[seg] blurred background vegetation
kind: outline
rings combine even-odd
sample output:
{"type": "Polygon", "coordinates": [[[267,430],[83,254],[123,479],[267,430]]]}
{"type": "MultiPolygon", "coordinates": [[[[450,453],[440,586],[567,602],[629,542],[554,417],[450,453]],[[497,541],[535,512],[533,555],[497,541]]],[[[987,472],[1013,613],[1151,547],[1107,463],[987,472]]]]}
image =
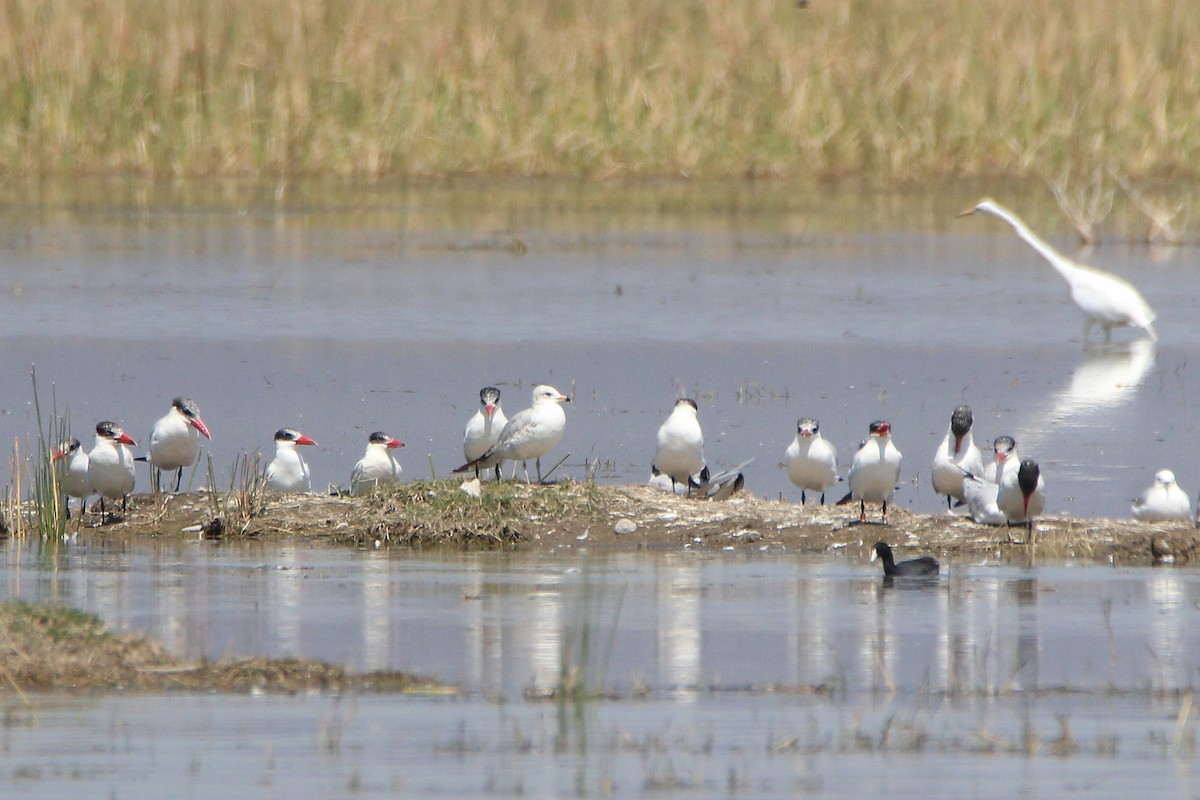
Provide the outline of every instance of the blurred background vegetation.
{"type": "Polygon", "coordinates": [[[9,176],[142,175],[160,177],[404,177],[436,175],[725,178],[729,177],[939,179],[953,176],[1039,178],[1111,169],[1133,178],[1195,178],[1200,163],[1200,14],[1191,0],[1120,0],[1080,3],[1021,0],[911,0],[906,2],[743,0],[4,0],[0,18],[0,171],[9,176]]]}

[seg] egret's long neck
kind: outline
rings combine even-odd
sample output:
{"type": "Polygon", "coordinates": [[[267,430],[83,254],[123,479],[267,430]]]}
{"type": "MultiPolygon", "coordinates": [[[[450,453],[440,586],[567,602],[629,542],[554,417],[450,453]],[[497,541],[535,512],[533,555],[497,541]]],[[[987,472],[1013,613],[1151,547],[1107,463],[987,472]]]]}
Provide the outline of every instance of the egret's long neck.
{"type": "Polygon", "coordinates": [[[993,203],[990,210],[992,214],[1002,219],[1012,226],[1019,236],[1044,257],[1063,278],[1070,281],[1078,267],[1072,262],[1064,257],[1054,248],[1031,230],[1018,218],[1014,214],[1003,207],[993,203]]]}

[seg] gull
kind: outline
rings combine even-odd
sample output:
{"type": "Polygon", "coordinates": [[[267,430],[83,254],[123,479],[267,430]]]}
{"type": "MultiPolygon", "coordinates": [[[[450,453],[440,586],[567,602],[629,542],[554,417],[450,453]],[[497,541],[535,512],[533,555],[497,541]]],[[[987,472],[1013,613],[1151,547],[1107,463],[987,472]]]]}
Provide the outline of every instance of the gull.
{"type": "Polygon", "coordinates": [[[200,454],[199,437],[212,438],[208,428],[200,417],[197,405],[189,398],[175,397],[169,412],[154,423],[150,439],[148,459],[152,466],[155,490],[160,490],[160,473],[178,470],[175,491],[179,492],[184,467],[196,464],[200,454]]]}
{"type": "Polygon", "coordinates": [[[1146,490],[1133,502],[1132,511],[1135,519],[1148,522],[1181,521],[1190,521],[1194,518],[1190,497],[1177,483],[1174,473],[1166,468],[1156,472],[1154,484],[1146,490]]]}
{"type": "Polygon", "coordinates": [[[81,502],[81,511],[86,508],[86,499],[93,493],[88,479],[89,457],[77,438],[73,437],[64,441],[52,454],[52,462],[65,459],[66,461],[62,485],[63,490],[68,499],[77,497],[81,502]]]}
{"type": "Polygon", "coordinates": [[[821,436],[818,419],[805,418],[798,420],[796,436],[784,453],[790,481],[802,490],[802,505],[806,504],[806,491],[821,492],[820,501],[823,506],[825,499],[824,492],[837,481],[837,451],[834,445],[821,436]]]}
{"type": "Polygon", "coordinates": [[[276,448],[275,457],[266,469],[265,478],[269,489],[281,492],[298,492],[311,493],[311,478],[308,466],[296,449],[297,446],[312,446],[318,443],[295,429],[285,428],[277,431],[274,437],[276,448]]]}
{"type": "Polygon", "coordinates": [[[405,446],[403,442],[382,431],[377,431],[370,435],[365,453],[352,470],[350,492],[352,496],[360,496],[379,486],[394,484],[399,482],[402,468],[390,451],[405,446]]]}
{"type": "Polygon", "coordinates": [[[495,444],[488,448],[483,454],[454,470],[459,473],[475,468],[486,469],[500,465],[504,461],[522,461],[527,484],[529,480],[527,465],[528,458],[535,458],[539,485],[543,480],[539,459],[555,447],[563,435],[566,419],[561,403],[570,402],[570,398],[565,396],[549,385],[538,385],[533,390],[531,407],[518,412],[503,428],[495,444]]]}
{"type": "Polygon", "coordinates": [[[1000,479],[997,500],[998,507],[1005,516],[1007,525],[1020,524],[1025,526],[1028,532],[1028,540],[1031,541],[1035,532],[1033,527],[1034,519],[1042,513],[1045,504],[1044,489],[1044,480],[1041,476],[1039,466],[1035,460],[1028,458],[1021,459],[1018,467],[1011,463],[1016,460],[1015,449],[1009,456],[1003,469],[997,471],[1003,474],[1000,479]]]}
{"type": "Polygon", "coordinates": [[[901,466],[902,454],[891,441],[889,421],[878,420],[869,425],[869,435],[855,454],[848,476],[850,492],[838,502],[838,506],[857,499],[860,503],[860,523],[866,522],[865,502],[882,502],[882,523],[887,524],[887,504],[892,501],[901,466]]]}
{"type": "Polygon", "coordinates": [[[88,457],[88,482],[92,490],[101,496],[101,524],[106,518],[105,499],[122,500],[122,515],[127,511],[127,498],[135,486],[134,456],[128,447],[137,447],[136,442],[124,432],[120,426],[111,421],[102,421],[97,424],[94,445],[88,457]]]}
{"type": "Polygon", "coordinates": [[[672,412],[658,430],[656,438],[656,450],[652,465],[652,474],[665,475],[670,479],[672,493],[679,483],[687,486],[689,496],[693,486],[699,484],[692,477],[703,473],[703,480],[707,480],[703,450],[703,434],[697,417],[698,407],[693,399],[683,398],[676,401],[672,412]]]}
{"type": "Polygon", "coordinates": [[[1009,224],[1019,236],[1043,256],[1067,283],[1073,301],[1084,315],[1083,339],[1086,344],[1092,327],[1097,324],[1103,329],[1105,342],[1110,341],[1112,328],[1130,326],[1143,328],[1152,341],[1158,338],[1153,326],[1156,315],[1139,291],[1125,280],[1102,270],[1075,262],[1065,257],[1029,229],[1014,213],[990,198],[985,198],[975,206],[960,213],[960,217],[982,212],[999,218],[1009,224]]]}
{"type": "Polygon", "coordinates": [[[964,471],[973,475],[980,475],[983,471],[982,455],[972,439],[973,413],[968,405],[960,405],[953,411],[947,432],[935,454],[931,475],[933,487],[936,493],[947,497],[948,510],[952,509],[955,501],[964,501],[964,471]]]}
{"type": "MultiPolygon", "coordinates": [[[[500,405],[500,390],[489,386],[479,390],[480,407],[468,422],[464,433],[463,446],[464,455],[467,461],[474,461],[496,443],[502,430],[507,423],[507,419],[500,405]]],[[[496,471],[497,481],[500,477],[500,468],[497,464],[496,471]]],[[[476,471],[478,478],[478,467],[476,471]]]]}
{"type": "Polygon", "coordinates": [[[874,546],[870,559],[873,563],[877,558],[882,560],[883,564],[885,577],[914,577],[938,575],[940,568],[938,561],[930,556],[924,556],[896,563],[890,546],[883,542],[877,542],[874,546]]]}

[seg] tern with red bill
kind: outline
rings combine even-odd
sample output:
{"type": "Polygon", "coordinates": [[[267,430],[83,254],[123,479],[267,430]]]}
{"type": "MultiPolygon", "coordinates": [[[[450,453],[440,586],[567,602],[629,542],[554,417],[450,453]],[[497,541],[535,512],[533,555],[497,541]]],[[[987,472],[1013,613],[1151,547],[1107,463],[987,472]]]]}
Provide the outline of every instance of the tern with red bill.
{"type": "Polygon", "coordinates": [[[538,385],[533,390],[531,407],[518,412],[503,428],[496,442],[477,458],[469,461],[453,471],[462,473],[475,468],[488,469],[501,465],[503,461],[522,461],[527,484],[529,480],[527,460],[531,458],[535,459],[539,485],[543,480],[539,459],[558,444],[564,434],[566,418],[561,403],[570,402],[569,397],[563,395],[551,385],[538,385]]]}
{"type": "Polygon", "coordinates": [[[162,472],[178,471],[175,492],[180,489],[184,467],[190,467],[198,461],[201,447],[199,439],[201,435],[211,441],[211,434],[199,414],[195,401],[185,397],[176,397],[169,412],[155,422],[150,439],[148,459],[152,466],[155,490],[160,490],[160,477],[162,472]]]}
{"type": "Polygon", "coordinates": [[[802,490],[802,505],[806,503],[806,491],[820,492],[820,501],[823,506],[825,501],[824,492],[837,481],[837,451],[834,445],[821,436],[818,419],[804,418],[798,421],[795,439],[786,449],[785,456],[790,481],[802,490]]]}
{"type": "Polygon", "coordinates": [[[285,428],[276,432],[274,439],[276,447],[275,457],[266,469],[265,477],[269,489],[280,492],[296,492],[311,493],[311,478],[308,466],[297,450],[297,446],[313,446],[318,443],[295,429],[285,428]]]}
{"type": "Polygon", "coordinates": [[[406,446],[403,442],[382,431],[376,431],[370,435],[365,454],[353,468],[351,478],[351,496],[359,496],[367,493],[378,487],[399,483],[402,468],[393,455],[392,450],[406,446]]]}
{"type": "Polygon", "coordinates": [[[123,431],[117,423],[110,421],[103,421],[97,424],[94,446],[88,456],[88,482],[92,490],[100,496],[102,524],[106,519],[105,499],[122,501],[122,515],[126,512],[128,495],[132,492],[135,484],[135,458],[129,448],[137,446],[135,441],[123,431]]]}
{"type": "Polygon", "coordinates": [[[931,475],[933,487],[936,493],[947,497],[948,510],[952,509],[956,501],[964,501],[964,471],[976,476],[983,475],[982,454],[973,441],[973,415],[969,406],[960,405],[953,412],[948,430],[937,450],[933,462],[931,475]]]}
{"type": "Polygon", "coordinates": [[[997,505],[1006,518],[1007,525],[1024,525],[1028,531],[1027,542],[1032,542],[1035,533],[1034,520],[1043,513],[1045,503],[1044,484],[1038,463],[1031,458],[1021,459],[1014,448],[1006,457],[1004,464],[998,468],[998,487],[997,505]]]}
{"type": "Polygon", "coordinates": [[[89,461],[89,456],[83,449],[79,440],[72,437],[61,444],[52,454],[52,461],[65,460],[65,469],[62,486],[64,493],[68,499],[75,498],[81,500],[81,509],[86,508],[86,500],[92,493],[88,477],[89,461]]]}
{"type": "Polygon", "coordinates": [[[860,502],[860,523],[866,521],[865,503],[882,503],[882,522],[886,525],[888,504],[893,500],[896,484],[899,478],[902,455],[891,439],[890,422],[880,420],[870,423],[869,435],[855,454],[848,476],[850,492],[837,504],[841,505],[856,500],[860,502]]]}
{"type": "MultiPolygon", "coordinates": [[[[500,390],[490,386],[479,390],[480,403],[478,409],[468,422],[464,433],[463,446],[464,456],[469,463],[478,459],[491,447],[495,445],[508,420],[500,404],[500,390]]],[[[500,467],[496,465],[496,478],[500,478],[500,467]]],[[[478,478],[479,470],[476,466],[476,474],[478,478]]]]}

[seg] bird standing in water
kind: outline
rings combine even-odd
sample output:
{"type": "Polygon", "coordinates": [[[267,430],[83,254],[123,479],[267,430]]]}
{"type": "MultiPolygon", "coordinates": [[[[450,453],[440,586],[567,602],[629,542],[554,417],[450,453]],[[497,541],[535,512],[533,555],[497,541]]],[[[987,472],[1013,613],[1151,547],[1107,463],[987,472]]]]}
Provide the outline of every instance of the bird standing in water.
{"type": "Polygon", "coordinates": [[[1092,326],[1098,325],[1103,329],[1105,342],[1111,341],[1111,332],[1114,327],[1134,326],[1144,329],[1151,340],[1158,340],[1153,325],[1156,315],[1139,291],[1125,280],[1102,270],[1075,262],[1065,257],[1037,235],[1014,213],[990,198],[985,198],[976,205],[961,212],[960,217],[980,212],[994,216],[1008,223],[1022,239],[1042,255],[1068,284],[1071,298],[1084,315],[1083,339],[1086,344],[1092,326]]]}

